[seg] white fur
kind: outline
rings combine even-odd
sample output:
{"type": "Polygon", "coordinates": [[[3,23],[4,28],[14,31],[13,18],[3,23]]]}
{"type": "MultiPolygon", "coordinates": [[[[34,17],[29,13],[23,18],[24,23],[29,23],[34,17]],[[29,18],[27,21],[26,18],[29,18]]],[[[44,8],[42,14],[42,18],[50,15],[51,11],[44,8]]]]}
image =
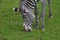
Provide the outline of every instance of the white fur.
{"type": "Polygon", "coordinates": [[[15,9],[16,8],[13,8],[13,12],[15,9]]]}

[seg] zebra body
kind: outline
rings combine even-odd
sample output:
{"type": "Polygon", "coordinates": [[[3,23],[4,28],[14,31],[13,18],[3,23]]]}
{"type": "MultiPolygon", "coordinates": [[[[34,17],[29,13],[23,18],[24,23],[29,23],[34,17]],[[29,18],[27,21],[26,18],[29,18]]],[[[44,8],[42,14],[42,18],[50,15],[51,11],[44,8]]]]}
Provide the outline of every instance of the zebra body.
{"type": "MultiPolygon", "coordinates": [[[[45,12],[46,0],[22,0],[20,2],[21,6],[20,7],[22,11],[22,15],[24,22],[23,26],[24,24],[24,28],[27,32],[27,29],[31,28],[34,20],[34,15],[32,11],[32,9],[36,8],[35,9],[35,11],[36,15],[35,13],[36,21],[36,27],[38,27],[38,20],[37,13],[38,15],[37,10],[37,5],[36,5],[38,1],[41,1],[42,5],[41,17],[42,19],[42,28],[44,31],[44,16],[45,12]]],[[[51,0],[47,0],[48,1],[49,13],[49,17],[53,16],[52,15],[51,6],[51,0]]],[[[18,10],[17,7],[15,11],[18,10]]]]}
{"type": "Polygon", "coordinates": [[[22,0],[24,1],[24,5],[28,8],[34,9],[35,5],[35,2],[37,2],[37,0],[22,0]]]}
{"type": "MultiPolygon", "coordinates": [[[[44,15],[45,15],[46,0],[25,0],[25,4],[24,5],[26,6],[26,10],[29,10],[25,12],[28,12],[29,15],[27,20],[30,18],[31,19],[30,21],[29,20],[27,24],[30,22],[31,26],[32,24],[31,23],[32,23],[32,21],[34,21],[34,17],[33,16],[34,15],[32,11],[32,9],[34,9],[35,8],[35,13],[36,13],[35,16],[36,17],[36,26],[38,28],[38,16],[37,16],[38,12],[37,12],[37,3],[38,1],[41,1],[42,5],[41,17],[42,19],[41,20],[42,20],[42,30],[44,31],[45,28],[44,28],[44,15]],[[31,16],[31,17],[30,17],[31,16]]],[[[47,0],[48,1],[48,7],[49,7],[49,17],[52,17],[52,10],[51,10],[51,0],[47,0]]],[[[27,13],[26,13],[27,14],[27,13]]],[[[27,16],[27,15],[26,15],[27,16]]],[[[27,21],[26,22],[27,22],[27,21]]]]}
{"type": "Polygon", "coordinates": [[[27,29],[31,28],[34,20],[34,16],[35,17],[33,13],[33,10],[35,6],[35,2],[37,1],[33,0],[23,0],[21,3],[22,16],[24,21],[24,24],[23,22],[24,26],[23,24],[24,28],[26,29],[27,27],[27,29]]]}
{"type": "Polygon", "coordinates": [[[37,1],[33,0],[27,0],[25,4],[25,6],[30,8],[33,9],[34,9],[35,5],[35,2],[37,1]]]}

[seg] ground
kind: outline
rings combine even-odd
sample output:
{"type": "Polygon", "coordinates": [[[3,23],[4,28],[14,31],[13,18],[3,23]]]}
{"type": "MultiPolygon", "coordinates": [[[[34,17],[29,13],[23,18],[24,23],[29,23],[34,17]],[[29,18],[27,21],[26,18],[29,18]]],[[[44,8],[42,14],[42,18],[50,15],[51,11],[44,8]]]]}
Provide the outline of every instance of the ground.
{"type": "MultiPolygon", "coordinates": [[[[18,7],[19,5],[19,0],[0,0],[0,40],[60,40],[60,0],[52,0],[52,8],[53,18],[49,18],[48,15],[49,15],[48,12],[48,4],[46,3],[47,4],[46,7],[45,20],[45,29],[44,33],[41,29],[41,20],[39,23],[39,29],[36,29],[35,27],[35,23],[33,26],[33,31],[31,32],[27,32],[27,33],[23,31],[23,26],[22,28],[23,21],[21,15],[22,14],[18,12],[14,12],[12,9],[15,7],[18,7]]],[[[38,8],[41,12],[40,8],[41,10],[41,6],[38,2],[38,8]],[[39,5],[40,5],[40,6],[39,7],[39,5]]]]}

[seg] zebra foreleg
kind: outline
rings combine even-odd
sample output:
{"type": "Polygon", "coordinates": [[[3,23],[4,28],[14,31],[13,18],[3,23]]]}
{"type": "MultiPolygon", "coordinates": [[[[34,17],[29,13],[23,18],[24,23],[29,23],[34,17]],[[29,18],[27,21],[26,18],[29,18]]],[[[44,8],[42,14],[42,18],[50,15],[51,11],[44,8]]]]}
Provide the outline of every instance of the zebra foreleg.
{"type": "Polygon", "coordinates": [[[38,17],[38,13],[37,2],[35,2],[35,14],[36,24],[36,28],[38,28],[38,21],[39,21],[38,17]]]}

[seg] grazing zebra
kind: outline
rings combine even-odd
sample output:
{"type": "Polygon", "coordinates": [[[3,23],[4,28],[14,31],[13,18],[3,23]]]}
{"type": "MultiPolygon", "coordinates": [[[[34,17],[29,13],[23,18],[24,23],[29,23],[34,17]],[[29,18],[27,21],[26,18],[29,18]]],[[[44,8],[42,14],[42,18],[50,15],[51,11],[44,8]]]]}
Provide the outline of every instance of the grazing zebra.
{"type": "MultiPolygon", "coordinates": [[[[13,8],[13,10],[17,12],[17,11],[21,11],[22,13],[22,17],[24,21],[23,25],[24,29],[26,32],[31,31],[32,31],[32,25],[35,17],[36,19],[36,28],[38,28],[38,19],[39,21],[38,16],[37,3],[39,0],[21,0],[20,3],[20,4],[19,8],[13,8]],[[35,11],[34,10],[35,14],[34,16],[33,12],[33,8],[35,11]]],[[[41,0],[40,0],[42,4],[42,6],[41,16],[42,20],[42,28],[44,31],[44,16],[45,12],[46,0],[41,0]]],[[[51,6],[51,0],[47,0],[48,1],[49,11],[49,17],[52,17],[51,6]]]]}

